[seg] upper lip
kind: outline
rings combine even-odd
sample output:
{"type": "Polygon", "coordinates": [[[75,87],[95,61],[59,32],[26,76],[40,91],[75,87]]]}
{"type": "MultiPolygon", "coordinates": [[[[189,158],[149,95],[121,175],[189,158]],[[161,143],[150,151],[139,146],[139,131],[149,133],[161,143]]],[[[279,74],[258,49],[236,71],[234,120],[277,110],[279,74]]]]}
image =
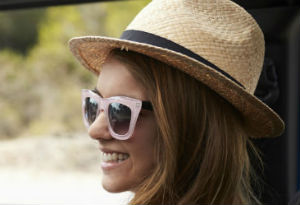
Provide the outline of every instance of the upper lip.
{"type": "Polygon", "coordinates": [[[118,150],[106,148],[100,147],[100,150],[105,153],[114,153],[112,152],[119,153],[127,153],[119,150],[118,150]]]}

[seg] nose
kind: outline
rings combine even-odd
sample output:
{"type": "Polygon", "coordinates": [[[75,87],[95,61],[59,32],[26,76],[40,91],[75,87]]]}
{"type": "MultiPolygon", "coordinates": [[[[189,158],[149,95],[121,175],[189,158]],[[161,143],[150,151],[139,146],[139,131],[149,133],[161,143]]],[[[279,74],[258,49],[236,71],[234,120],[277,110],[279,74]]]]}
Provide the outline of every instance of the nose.
{"type": "Polygon", "coordinates": [[[103,139],[108,140],[112,138],[110,134],[108,126],[106,117],[104,112],[102,110],[96,119],[91,125],[88,130],[88,134],[89,134],[91,138],[98,140],[103,139]]]}

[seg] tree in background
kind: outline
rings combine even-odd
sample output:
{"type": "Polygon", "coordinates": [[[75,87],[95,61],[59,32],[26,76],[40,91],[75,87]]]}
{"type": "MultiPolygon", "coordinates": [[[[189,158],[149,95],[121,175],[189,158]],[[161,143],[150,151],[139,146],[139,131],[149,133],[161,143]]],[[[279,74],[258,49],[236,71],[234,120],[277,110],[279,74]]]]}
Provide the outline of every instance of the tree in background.
{"type": "MultiPolygon", "coordinates": [[[[34,9],[34,14],[30,14],[26,12],[29,16],[37,16],[39,20],[29,23],[31,21],[23,20],[22,27],[17,24],[5,32],[13,35],[12,39],[17,38],[23,39],[25,43],[21,43],[13,45],[8,43],[4,46],[0,44],[0,63],[1,67],[0,72],[0,80],[4,86],[0,86],[0,109],[6,111],[1,113],[0,122],[0,138],[14,137],[19,136],[30,135],[58,134],[62,135],[67,132],[79,132],[84,130],[81,117],[81,107],[80,90],[83,88],[91,88],[95,86],[96,81],[96,77],[82,67],[71,54],[68,49],[68,41],[71,37],[87,35],[98,35],[119,36],[126,26],[141,8],[147,4],[150,0],[129,1],[91,4],[75,6],[52,7],[40,10],[34,9]],[[34,40],[28,41],[22,33],[26,33],[27,28],[32,30],[27,34],[36,32],[36,34],[31,34],[34,40]],[[2,49],[5,47],[10,49],[2,49]]],[[[0,13],[0,24],[0,30],[5,27],[7,17],[13,14],[5,12],[7,13],[0,13]]],[[[5,35],[0,34],[0,39],[5,38],[5,35]]],[[[14,11],[13,15],[19,12],[14,11]]]]}
{"type": "Polygon", "coordinates": [[[38,34],[37,27],[39,23],[43,18],[45,13],[45,9],[33,9],[31,10],[7,11],[0,13],[0,49],[2,50],[8,48],[20,53],[24,54],[36,43],[38,34]]]}

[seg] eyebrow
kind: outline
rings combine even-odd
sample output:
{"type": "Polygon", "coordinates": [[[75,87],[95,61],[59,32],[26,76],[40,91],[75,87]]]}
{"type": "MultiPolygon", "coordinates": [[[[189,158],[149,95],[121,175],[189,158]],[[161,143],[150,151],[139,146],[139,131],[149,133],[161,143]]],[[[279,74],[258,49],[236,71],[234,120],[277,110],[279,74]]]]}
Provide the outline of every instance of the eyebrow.
{"type": "Polygon", "coordinates": [[[102,97],[103,97],[99,90],[95,87],[92,91],[96,93],[102,97]]]}

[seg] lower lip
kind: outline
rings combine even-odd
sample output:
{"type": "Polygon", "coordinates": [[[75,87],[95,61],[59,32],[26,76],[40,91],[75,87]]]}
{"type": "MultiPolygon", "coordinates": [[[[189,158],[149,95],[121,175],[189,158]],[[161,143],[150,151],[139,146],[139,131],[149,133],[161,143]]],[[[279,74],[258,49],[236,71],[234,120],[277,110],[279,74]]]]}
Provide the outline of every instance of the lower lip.
{"type": "Polygon", "coordinates": [[[123,165],[128,159],[124,160],[120,162],[106,162],[102,161],[101,164],[101,168],[105,171],[106,171],[117,168],[123,165]]]}

